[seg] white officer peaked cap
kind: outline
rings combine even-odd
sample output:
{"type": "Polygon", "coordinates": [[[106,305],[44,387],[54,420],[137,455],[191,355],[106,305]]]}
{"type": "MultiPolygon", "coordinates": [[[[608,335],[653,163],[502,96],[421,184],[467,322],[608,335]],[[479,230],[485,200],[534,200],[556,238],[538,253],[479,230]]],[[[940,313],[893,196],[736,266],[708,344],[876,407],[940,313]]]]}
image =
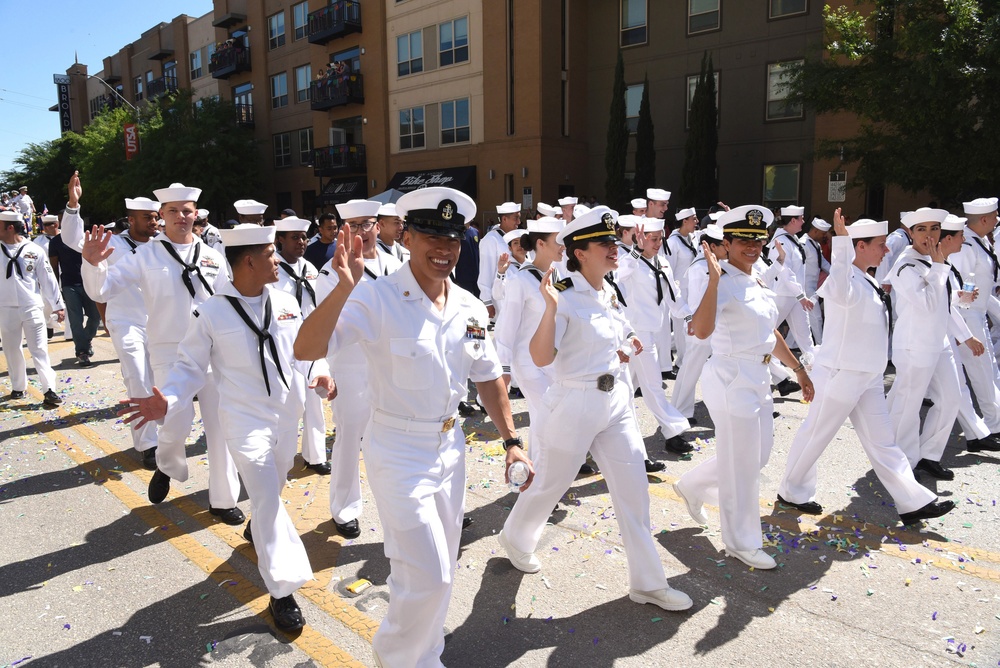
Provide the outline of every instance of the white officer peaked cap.
{"type": "Polygon", "coordinates": [[[548,233],[559,232],[564,228],[566,224],[564,220],[556,218],[552,216],[544,216],[537,219],[527,221],[527,231],[533,233],[548,233]]]}
{"type": "Polygon", "coordinates": [[[289,217],[275,221],[274,227],[277,232],[307,232],[310,226],[310,221],[296,217],[289,217]]]}
{"type": "Polygon", "coordinates": [[[961,231],[966,228],[967,218],[956,216],[950,213],[941,224],[942,230],[955,231],[961,231]]]}
{"type": "Polygon", "coordinates": [[[647,208],[647,203],[646,199],[642,198],[635,198],[637,199],[632,199],[630,203],[633,209],[647,208]]]}
{"type": "Polygon", "coordinates": [[[156,199],[161,205],[171,202],[197,202],[202,192],[200,188],[189,187],[179,183],[173,183],[168,187],[155,190],[153,192],[156,199]]]}
{"type": "Polygon", "coordinates": [[[579,242],[617,240],[614,229],[617,218],[614,211],[606,206],[600,205],[569,222],[557,236],[557,243],[564,244],[579,242]]]}
{"type": "Polygon", "coordinates": [[[718,224],[725,233],[741,238],[757,239],[766,238],[767,234],[767,228],[774,220],[773,212],[766,207],[759,205],[742,205],[725,212],[719,219],[718,224]]]}
{"type": "Polygon", "coordinates": [[[57,215],[47,214],[41,217],[42,223],[58,222],[59,218],[57,215]]]}
{"type": "Polygon", "coordinates": [[[981,198],[975,199],[970,202],[963,202],[963,211],[967,214],[977,215],[990,213],[998,210],[998,198],[993,197],[991,198],[981,198]]]}
{"type": "Polygon", "coordinates": [[[647,220],[643,217],[630,214],[626,214],[617,216],[617,226],[624,228],[635,228],[640,221],[647,220]]]}
{"type": "Polygon", "coordinates": [[[585,205],[581,204],[575,204],[573,210],[574,218],[581,216],[585,214],[591,210],[590,208],[585,205]]]}
{"type": "Polygon", "coordinates": [[[197,209],[197,219],[205,220],[209,217],[210,211],[203,208],[197,209]]]}
{"type": "Polygon", "coordinates": [[[655,188],[648,188],[646,192],[646,199],[652,201],[670,201],[671,192],[666,190],[655,188]]]}
{"type": "Polygon", "coordinates": [[[795,205],[783,207],[780,210],[780,216],[795,217],[802,216],[804,213],[804,207],[795,205]]]}
{"type": "Polygon", "coordinates": [[[0,211],[0,221],[7,222],[20,222],[23,220],[19,212],[13,211],[0,211]]]}
{"type": "Polygon", "coordinates": [[[676,221],[681,221],[689,217],[696,216],[696,211],[694,207],[690,208],[686,208],[679,211],[675,214],[676,221]]]}
{"type": "Polygon", "coordinates": [[[558,204],[561,206],[575,205],[578,204],[578,198],[574,196],[569,196],[558,199],[558,204]]]}
{"type": "Polygon", "coordinates": [[[901,218],[901,223],[908,228],[912,228],[915,225],[923,223],[930,223],[932,222],[943,223],[949,214],[949,212],[943,209],[922,207],[912,212],[906,214],[901,218]]]}
{"type": "Polygon", "coordinates": [[[404,218],[409,229],[426,234],[461,239],[465,232],[465,223],[476,215],[477,209],[475,202],[466,194],[458,190],[442,186],[434,186],[415,190],[400,197],[396,204],[397,215],[404,218]]]}
{"type": "Polygon", "coordinates": [[[714,224],[709,224],[703,231],[702,236],[707,237],[715,241],[720,242],[724,240],[724,234],[722,228],[714,224]]]}
{"type": "Polygon", "coordinates": [[[502,204],[496,206],[496,210],[497,214],[502,215],[519,213],[521,209],[520,205],[516,203],[512,202],[505,202],[502,204]]]}
{"type": "MultiPolygon", "coordinates": [[[[369,218],[376,217],[382,205],[380,202],[376,201],[360,199],[355,199],[344,203],[336,204],[336,209],[340,217],[344,220],[359,218],[369,218]]],[[[399,208],[397,203],[397,209],[399,208]]]]}
{"type": "Polygon", "coordinates": [[[508,244],[515,239],[518,239],[529,232],[525,229],[515,229],[503,235],[504,242],[508,244]]]}
{"type": "Polygon", "coordinates": [[[268,207],[264,204],[251,199],[243,199],[234,202],[233,206],[238,213],[244,215],[260,215],[264,213],[268,207]]]}
{"type": "Polygon", "coordinates": [[[136,198],[125,198],[125,209],[131,211],[158,211],[160,207],[160,203],[145,197],[140,197],[136,198]]]}
{"type": "Polygon", "coordinates": [[[637,224],[643,226],[643,231],[647,233],[654,232],[662,232],[665,228],[665,220],[660,218],[639,217],[637,224]]]}
{"type": "Polygon", "coordinates": [[[262,226],[248,223],[246,224],[239,224],[230,229],[223,229],[219,231],[223,244],[227,247],[258,245],[273,243],[275,238],[276,227],[272,226],[262,226]]]}
{"type": "Polygon", "coordinates": [[[542,202],[539,202],[536,206],[537,211],[544,217],[554,217],[558,214],[561,215],[561,210],[557,208],[542,202]]]}
{"type": "Polygon", "coordinates": [[[864,239],[888,235],[888,222],[884,221],[878,222],[871,219],[859,219],[847,227],[849,238],[854,239],[864,239]]]}
{"type": "Polygon", "coordinates": [[[377,217],[397,217],[398,215],[395,203],[386,203],[379,207],[377,213],[377,217]]]}
{"type": "Polygon", "coordinates": [[[824,220],[817,217],[812,220],[811,225],[812,227],[821,231],[829,231],[831,228],[831,224],[824,220]]]}

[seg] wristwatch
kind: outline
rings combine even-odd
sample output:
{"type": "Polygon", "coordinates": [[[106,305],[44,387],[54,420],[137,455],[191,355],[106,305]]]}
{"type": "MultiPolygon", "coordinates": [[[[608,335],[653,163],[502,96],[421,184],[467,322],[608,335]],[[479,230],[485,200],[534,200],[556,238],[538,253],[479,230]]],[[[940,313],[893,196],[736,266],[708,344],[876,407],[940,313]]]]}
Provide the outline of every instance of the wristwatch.
{"type": "Polygon", "coordinates": [[[514,438],[506,439],[503,443],[503,448],[505,452],[511,447],[515,446],[523,448],[523,440],[519,437],[512,437],[514,438]]]}

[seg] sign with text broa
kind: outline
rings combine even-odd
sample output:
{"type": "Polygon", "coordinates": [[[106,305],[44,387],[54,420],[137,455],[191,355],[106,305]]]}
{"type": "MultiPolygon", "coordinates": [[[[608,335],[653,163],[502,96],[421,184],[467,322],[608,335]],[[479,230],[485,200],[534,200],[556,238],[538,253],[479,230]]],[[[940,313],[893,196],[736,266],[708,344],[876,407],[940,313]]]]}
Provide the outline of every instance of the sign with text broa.
{"type": "Polygon", "coordinates": [[[124,125],[124,134],[126,155],[126,159],[130,160],[138,154],[139,150],[139,142],[137,125],[133,123],[128,123],[124,125]]]}

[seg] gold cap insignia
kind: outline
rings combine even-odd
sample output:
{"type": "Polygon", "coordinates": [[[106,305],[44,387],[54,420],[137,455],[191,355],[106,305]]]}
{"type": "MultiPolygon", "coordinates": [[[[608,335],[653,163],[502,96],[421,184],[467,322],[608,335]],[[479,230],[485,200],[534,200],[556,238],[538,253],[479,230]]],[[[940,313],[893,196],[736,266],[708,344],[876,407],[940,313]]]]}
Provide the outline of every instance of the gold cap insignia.
{"type": "Polygon", "coordinates": [[[454,216],[455,208],[453,204],[449,201],[444,203],[441,210],[441,216],[442,220],[446,221],[450,221],[454,216]]]}
{"type": "Polygon", "coordinates": [[[746,215],[746,220],[753,226],[761,226],[763,219],[763,213],[759,210],[753,209],[748,211],[746,215]]]}

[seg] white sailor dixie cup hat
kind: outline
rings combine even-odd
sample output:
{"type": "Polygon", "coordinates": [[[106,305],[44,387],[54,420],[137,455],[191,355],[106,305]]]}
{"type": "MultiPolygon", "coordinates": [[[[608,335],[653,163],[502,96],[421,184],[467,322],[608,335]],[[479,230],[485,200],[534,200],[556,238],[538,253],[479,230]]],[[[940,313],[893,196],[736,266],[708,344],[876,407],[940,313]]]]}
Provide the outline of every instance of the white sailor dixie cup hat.
{"type": "Polygon", "coordinates": [[[942,230],[953,231],[962,231],[966,228],[967,218],[956,216],[952,214],[949,214],[942,223],[941,226],[942,230]]]}
{"type": "Polygon", "coordinates": [[[125,209],[131,211],[158,211],[160,207],[160,203],[145,197],[140,197],[136,198],[125,198],[125,209]]]}
{"type": "Polygon", "coordinates": [[[675,214],[676,221],[681,221],[685,219],[696,215],[696,211],[694,207],[690,208],[686,208],[679,211],[675,214]]]}
{"type": "Polygon", "coordinates": [[[829,231],[831,228],[831,224],[824,220],[815,216],[811,223],[810,223],[812,227],[821,231],[829,231]]]}
{"type": "Polygon", "coordinates": [[[379,210],[382,206],[380,202],[372,200],[356,199],[344,203],[336,204],[336,209],[339,216],[344,220],[359,218],[372,218],[377,216],[379,210]]]}
{"type": "Polygon", "coordinates": [[[207,219],[209,217],[210,211],[200,207],[197,211],[197,218],[201,220],[207,219]]]}
{"type": "Polygon", "coordinates": [[[310,221],[296,217],[286,217],[286,218],[275,221],[274,227],[277,232],[307,232],[310,226],[310,221]]]}
{"type": "Polygon", "coordinates": [[[646,192],[646,199],[654,201],[670,201],[671,192],[666,190],[655,188],[648,188],[646,192]]]}
{"type": "Polygon", "coordinates": [[[791,205],[789,206],[781,207],[780,211],[780,215],[784,217],[799,217],[804,215],[804,207],[795,205],[791,205]]]}
{"type": "Polygon", "coordinates": [[[55,215],[50,214],[46,214],[41,217],[42,222],[44,223],[59,222],[59,217],[55,215]]]}
{"type": "Polygon", "coordinates": [[[377,212],[377,217],[397,217],[398,215],[395,203],[387,203],[380,206],[377,212]]]}
{"type": "Polygon", "coordinates": [[[405,219],[408,229],[421,233],[458,239],[463,238],[465,231],[465,222],[476,215],[477,209],[474,201],[466,194],[451,188],[439,186],[433,186],[412,191],[401,196],[396,204],[397,214],[405,219]]]}
{"type": "Polygon", "coordinates": [[[232,204],[237,212],[242,215],[261,215],[268,209],[267,205],[256,201],[252,199],[244,199],[238,200],[232,204]]]}
{"type": "Polygon", "coordinates": [[[498,215],[502,215],[519,213],[521,209],[520,205],[516,203],[512,202],[505,202],[502,204],[496,206],[496,211],[498,215]]]}
{"type": "Polygon", "coordinates": [[[963,202],[963,211],[967,214],[977,215],[986,214],[998,210],[998,198],[993,197],[991,198],[981,198],[975,199],[970,202],[963,202]]]}
{"type": "Polygon", "coordinates": [[[171,202],[197,202],[202,192],[200,188],[189,187],[179,183],[172,183],[169,187],[158,189],[153,191],[155,197],[160,204],[165,204],[171,202]]]}
{"type": "Polygon", "coordinates": [[[662,232],[665,228],[665,220],[660,218],[655,218],[641,217],[637,222],[642,225],[644,233],[657,232],[662,232]]]}
{"type": "Polygon", "coordinates": [[[558,214],[561,215],[561,210],[555,207],[549,205],[542,202],[539,202],[536,206],[536,210],[544,217],[554,217],[558,214]]]}
{"type": "Polygon", "coordinates": [[[558,203],[560,206],[575,205],[578,203],[578,198],[574,196],[569,196],[558,199],[558,203]]]}
{"type": "Polygon", "coordinates": [[[22,222],[21,214],[15,211],[0,211],[0,221],[5,222],[22,222]]]}
{"type": "Polygon", "coordinates": [[[644,217],[628,214],[624,214],[617,217],[617,225],[621,228],[634,228],[642,221],[650,220],[644,217]]]}
{"type": "Polygon", "coordinates": [[[848,235],[850,239],[864,239],[888,235],[888,222],[884,221],[878,222],[871,219],[859,219],[847,227],[848,235]]]}
{"type": "Polygon", "coordinates": [[[901,222],[906,228],[911,228],[915,225],[923,223],[943,223],[949,214],[949,212],[943,209],[922,207],[914,211],[907,213],[901,217],[901,222]]]}
{"type": "Polygon", "coordinates": [[[703,232],[702,236],[707,237],[717,242],[723,241],[724,235],[722,228],[713,223],[706,226],[703,232]]]}
{"type": "Polygon", "coordinates": [[[639,208],[647,208],[647,203],[646,199],[642,198],[636,198],[631,200],[630,204],[634,209],[639,208]]]}
{"type": "Polygon", "coordinates": [[[223,244],[227,247],[231,247],[257,245],[269,244],[274,242],[276,230],[275,226],[262,226],[254,224],[240,224],[230,229],[223,229],[219,231],[223,244]]]}
{"type": "Polygon", "coordinates": [[[515,229],[503,235],[503,239],[505,243],[510,244],[514,239],[518,239],[529,232],[525,229],[515,229]]]}
{"type": "Polygon", "coordinates": [[[532,220],[528,220],[526,225],[528,233],[542,233],[546,234],[561,231],[565,226],[565,221],[551,216],[544,216],[540,218],[532,220]]]}
{"type": "Polygon", "coordinates": [[[573,219],[557,236],[557,243],[568,245],[572,243],[580,242],[616,240],[615,225],[617,218],[612,210],[606,206],[600,205],[573,219]]]}
{"type": "Polygon", "coordinates": [[[753,239],[767,238],[767,227],[772,223],[774,218],[773,213],[768,208],[758,205],[743,205],[726,212],[719,218],[718,224],[725,234],[740,238],[753,239]]]}

